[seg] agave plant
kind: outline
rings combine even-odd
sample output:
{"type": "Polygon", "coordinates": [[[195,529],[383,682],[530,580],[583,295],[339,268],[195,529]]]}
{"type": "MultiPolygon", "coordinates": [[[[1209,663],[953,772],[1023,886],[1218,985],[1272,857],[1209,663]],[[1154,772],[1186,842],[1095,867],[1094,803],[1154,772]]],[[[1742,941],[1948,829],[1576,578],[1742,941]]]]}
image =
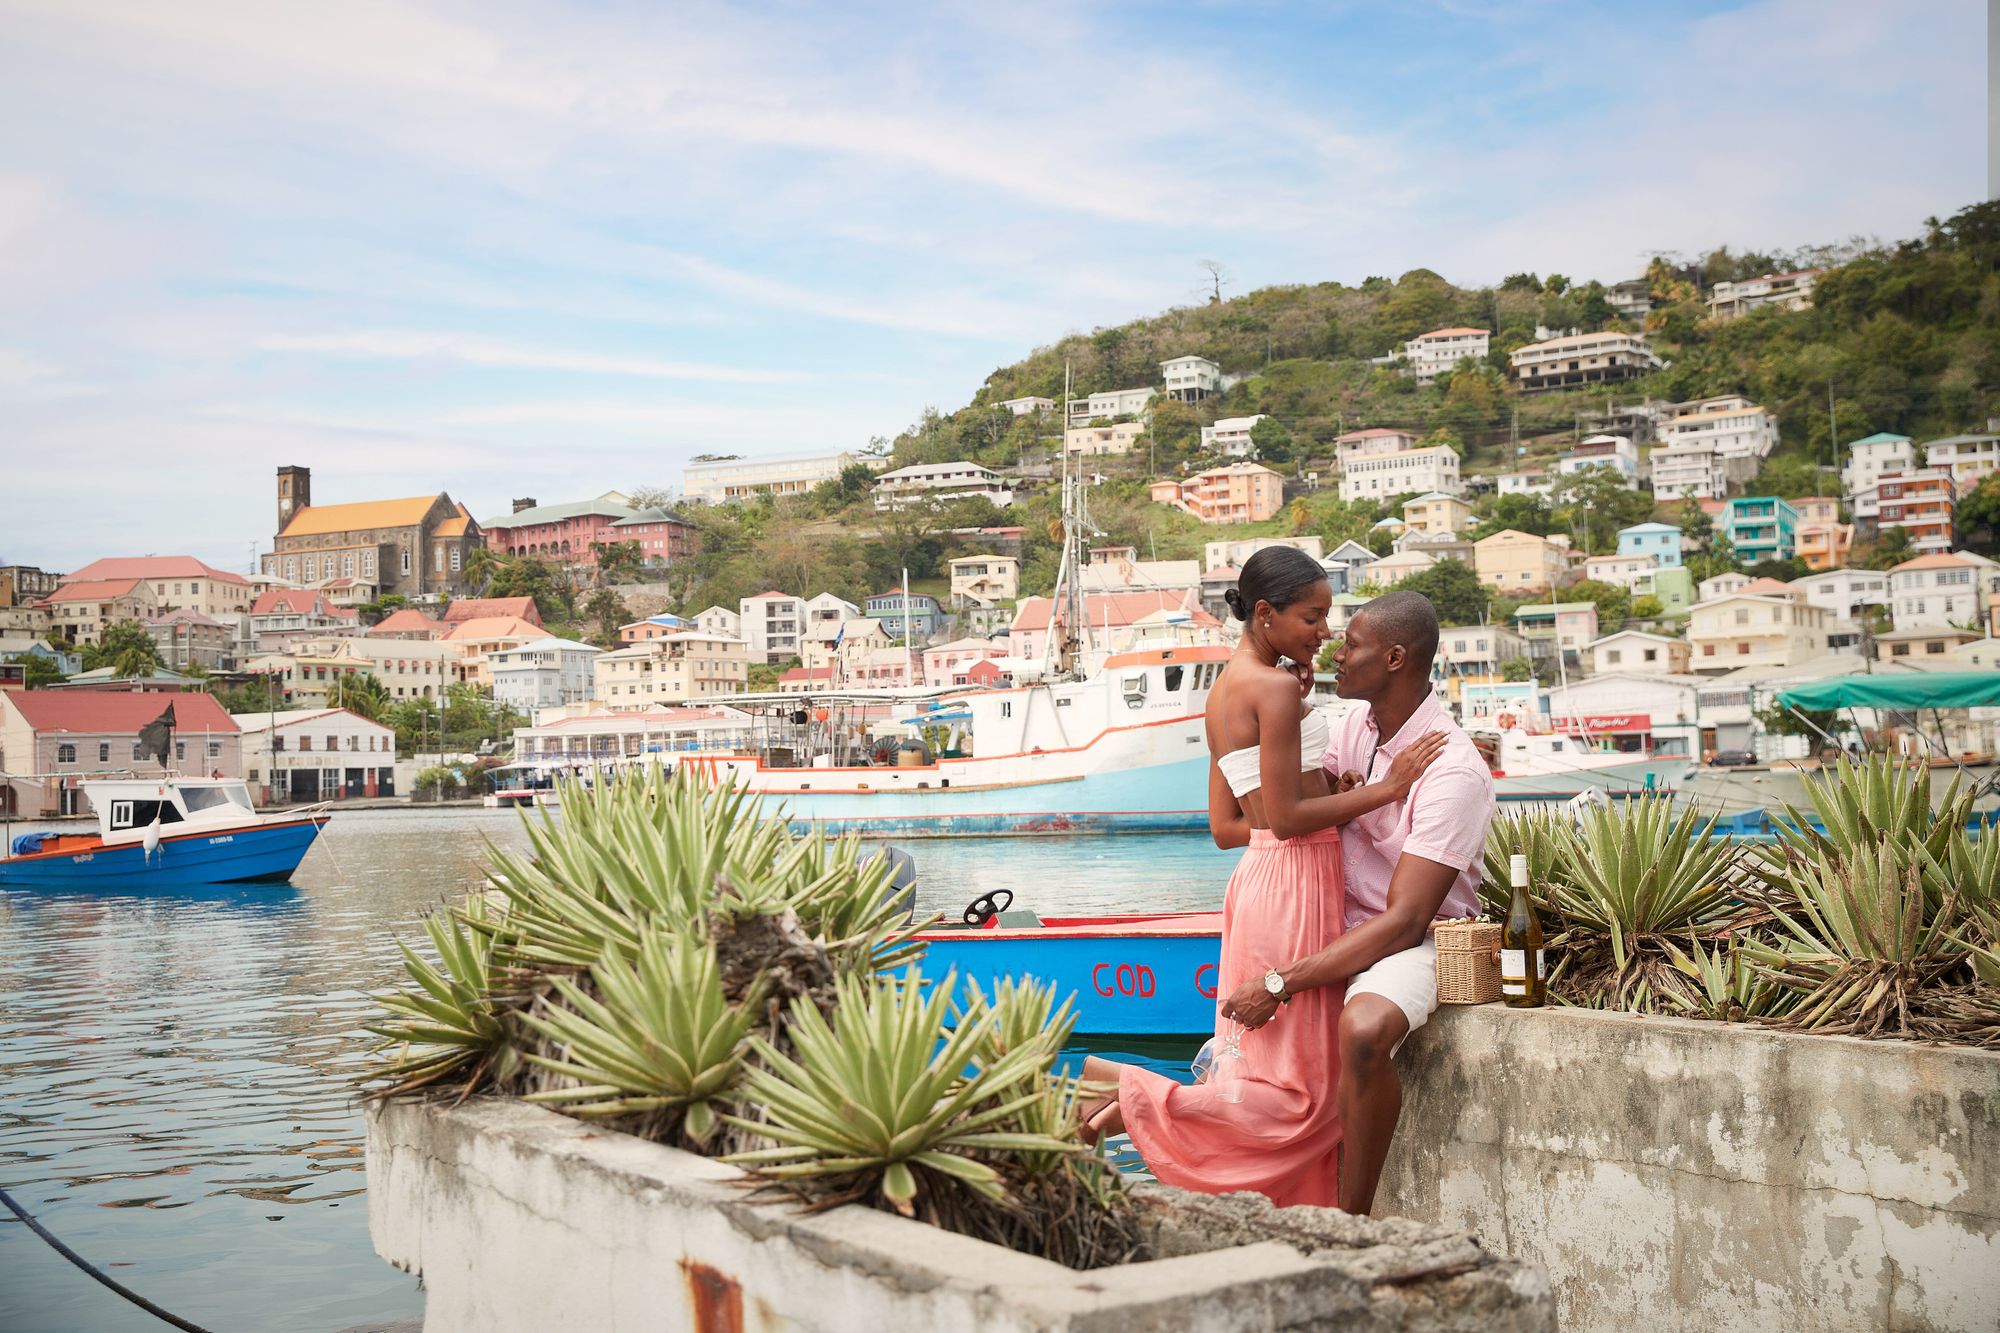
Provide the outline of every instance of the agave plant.
{"type": "Polygon", "coordinates": [[[1568,875],[1563,850],[1563,837],[1568,821],[1557,812],[1542,810],[1503,815],[1491,821],[1484,851],[1483,875],[1480,890],[1482,905],[1488,914],[1504,920],[1511,901],[1511,856],[1522,853],[1528,857],[1530,899],[1539,911],[1554,911],[1548,896],[1556,879],[1568,875]]]}
{"type": "Polygon", "coordinates": [[[1928,851],[1886,840],[1836,855],[1822,848],[1795,860],[1792,886],[1797,910],[1777,912],[1781,930],[1775,943],[1745,945],[1748,958],[1773,980],[1798,992],[1798,1002],[1782,1020],[1782,1025],[1831,1033],[2000,1043],[2000,994],[1971,981],[1971,951],[1958,936],[1967,916],[1955,892],[1935,903],[1925,888],[1928,851]]]}
{"type": "Polygon", "coordinates": [[[1933,809],[1928,765],[1900,762],[1889,756],[1874,756],[1859,764],[1842,757],[1832,771],[1805,778],[1803,785],[1824,833],[1815,830],[1798,810],[1787,805],[1788,820],[1777,825],[1782,844],[1795,856],[1808,857],[1822,851],[1839,856],[1845,849],[1885,842],[1905,847],[1921,847],[1940,862],[1955,831],[1961,836],[1974,796],[1961,790],[1955,776],[1933,809]]]}
{"type": "Polygon", "coordinates": [[[525,1094],[525,1100],[555,1106],[582,1117],[662,1115],[696,1145],[707,1143],[717,1126],[717,1102],[732,1091],[742,1069],[746,1038],[759,1015],[761,986],[734,1005],[725,997],[714,947],[689,935],[648,928],[633,960],[609,949],[588,972],[589,986],[565,975],[552,976],[553,997],[540,1011],[523,1013],[521,1021],[561,1050],[559,1056],[527,1051],[526,1061],[563,1077],[562,1085],[525,1094]]]}
{"type": "Polygon", "coordinates": [[[510,1072],[514,1054],[505,1042],[504,1001],[498,998],[490,939],[483,931],[490,916],[484,896],[474,894],[459,914],[433,913],[423,923],[439,963],[435,966],[399,940],[405,970],[417,988],[378,997],[378,1002],[393,1015],[392,1020],[366,1029],[384,1039],[384,1048],[397,1051],[377,1076],[391,1080],[370,1095],[381,1097],[403,1095],[456,1080],[470,1089],[490,1073],[510,1072]]]}
{"type": "Polygon", "coordinates": [[[1714,821],[1690,810],[1676,810],[1670,798],[1648,796],[1625,802],[1621,809],[1597,808],[1586,813],[1576,828],[1558,832],[1564,867],[1552,880],[1552,906],[1565,927],[1552,943],[1561,956],[1550,982],[1568,998],[1593,1007],[1652,1009],[1656,1001],[1696,1003],[1686,977],[1673,963],[1668,944],[1675,937],[1719,931],[1745,910],[1737,894],[1737,868],[1729,843],[1709,837],[1714,821]]]}
{"type": "Polygon", "coordinates": [[[1691,933],[1686,953],[1670,942],[1666,946],[1675,966],[1699,988],[1692,999],[1679,992],[1669,992],[1668,1001],[1683,1012],[1723,1021],[1738,1022],[1782,1015],[1791,1005],[1795,996],[1752,965],[1739,940],[1732,936],[1717,940],[1714,950],[1706,949],[1698,936],[1691,933]]]}
{"type": "Polygon", "coordinates": [[[1046,1068],[1051,1054],[1032,1041],[978,1066],[974,1057],[991,1049],[996,1016],[990,1011],[950,1029],[955,978],[948,975],[925,994],[920,975],[913,969],[906,979],[841,977],[832,1023],[805,999],[792,1001],[787,1031],[797,1053],[796,1060],[762,1037],[751,1038],[757,1061],[746,1073],[745,1098],[766,1112],[764,1121],[735,1120],[744,1129],[773,1139],[778,1146],[733,1154],[727,1159],[767,1177],[799,1186],[821,1206],[866,1199],[964,1231],[965,1192],[994,1203],[1007,1197],[1000,1174],[981,1154],[995,1150],[1042,1153],[1077,1151],[1072,1141],[1005,1129],[1005,1123],[1045,1095],[1028,1076],[1046,1068]]]}

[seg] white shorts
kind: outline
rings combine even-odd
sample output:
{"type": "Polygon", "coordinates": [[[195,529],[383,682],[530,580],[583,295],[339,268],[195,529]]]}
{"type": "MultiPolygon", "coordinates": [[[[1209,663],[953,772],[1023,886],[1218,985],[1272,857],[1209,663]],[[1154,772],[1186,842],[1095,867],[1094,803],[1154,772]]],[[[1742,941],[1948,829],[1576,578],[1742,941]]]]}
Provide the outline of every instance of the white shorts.
{"type": "MultiPolygon", "coordinates": [[[[1406,1015],[1411,1033],[1423,1026],[1439,1004],[1436,977],[1436,954],[1434,938],[1427,935],[1420,945],[1385,957],[1351,979],[1346,990],[1347,1001],[1362,993],[1378,995],[1396,1005],[1406,1015]]],[[[1403,1041],[1399,1039],[1391,1054],[1398,1054],[1403,1041]]]]}

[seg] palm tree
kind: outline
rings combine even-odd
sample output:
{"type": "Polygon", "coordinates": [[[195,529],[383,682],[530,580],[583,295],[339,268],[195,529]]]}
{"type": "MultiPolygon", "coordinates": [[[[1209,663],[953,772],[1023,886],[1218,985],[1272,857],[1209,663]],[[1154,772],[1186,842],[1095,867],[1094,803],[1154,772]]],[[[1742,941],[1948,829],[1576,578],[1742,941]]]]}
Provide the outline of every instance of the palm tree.
{"type": "Polygon", "coordinates": [[[379,720],[392,703],[386,687],[374,673],[362,672],[341,675],[334,686],[333,706],[346,709],[364,718],[379,720]]]}
{"type": "Polygon", "coordinates": [[[477,596],[486,596],[496,576],[505,568],[507,562],[489,548],[482,546],[471,550],[464,558],[462,573],[467,584],[477,589],[477,596]]]}

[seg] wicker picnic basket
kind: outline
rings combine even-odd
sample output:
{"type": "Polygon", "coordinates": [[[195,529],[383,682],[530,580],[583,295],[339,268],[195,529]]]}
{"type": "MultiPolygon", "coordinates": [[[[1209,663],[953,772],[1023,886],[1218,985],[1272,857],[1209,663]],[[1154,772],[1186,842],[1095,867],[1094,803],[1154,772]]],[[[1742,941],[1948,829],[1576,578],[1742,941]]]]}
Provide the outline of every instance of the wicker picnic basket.
{"type": "Polygon", "coordinates": [[[1498,951],[1500,946],[1502,929],[1499,923],[1472,918],[1438,921],[1435,927],[1436,969],[1439,1002],[1445,1004],[1482,1004],[1498,1000],[1501,995],[1498,951]]]}

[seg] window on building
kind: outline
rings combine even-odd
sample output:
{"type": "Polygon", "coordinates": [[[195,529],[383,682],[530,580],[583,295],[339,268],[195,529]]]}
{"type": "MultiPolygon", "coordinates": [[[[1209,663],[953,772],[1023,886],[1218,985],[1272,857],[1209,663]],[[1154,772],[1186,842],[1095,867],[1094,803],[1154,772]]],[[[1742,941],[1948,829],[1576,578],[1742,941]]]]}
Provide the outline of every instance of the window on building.
{"type": "Polygon", "coordinates": [[[298,737],[298,750],[302,752],[310,752],[312,749],[311,736],[303,734],[298,737]]]}
{"type": "Polygon", "coordinates": [[[145,757],[144,751],[142,745],[136,741],[132,743],[131,752],[131,756],[132,760],[137,761],[145,757]]]}
{"type": "Polygon", "coordinates": [[[408,546],[399,547],[401,562],[401,574],[406,575],[411,574],[411,556],[408,546]]]}
{"type": "Polygon", "coordinates": [[[185,760],[186,756],[186,746],[185,742],[177,741],[175,744],[175,756],[177,760],[185,760]]]}
{"type": "Polygon", "coordinates": [[[1944,654],[1946,645],[1941,641],[1930,641],[1925,644],[1926,654],[1944,654]]]}
{"type": "Polygon", "coordinates": [[[57,746],[56,760],[57,764],[74,764],[77,760],[77,746],[72,743],[64,743],[57,746]]]}

